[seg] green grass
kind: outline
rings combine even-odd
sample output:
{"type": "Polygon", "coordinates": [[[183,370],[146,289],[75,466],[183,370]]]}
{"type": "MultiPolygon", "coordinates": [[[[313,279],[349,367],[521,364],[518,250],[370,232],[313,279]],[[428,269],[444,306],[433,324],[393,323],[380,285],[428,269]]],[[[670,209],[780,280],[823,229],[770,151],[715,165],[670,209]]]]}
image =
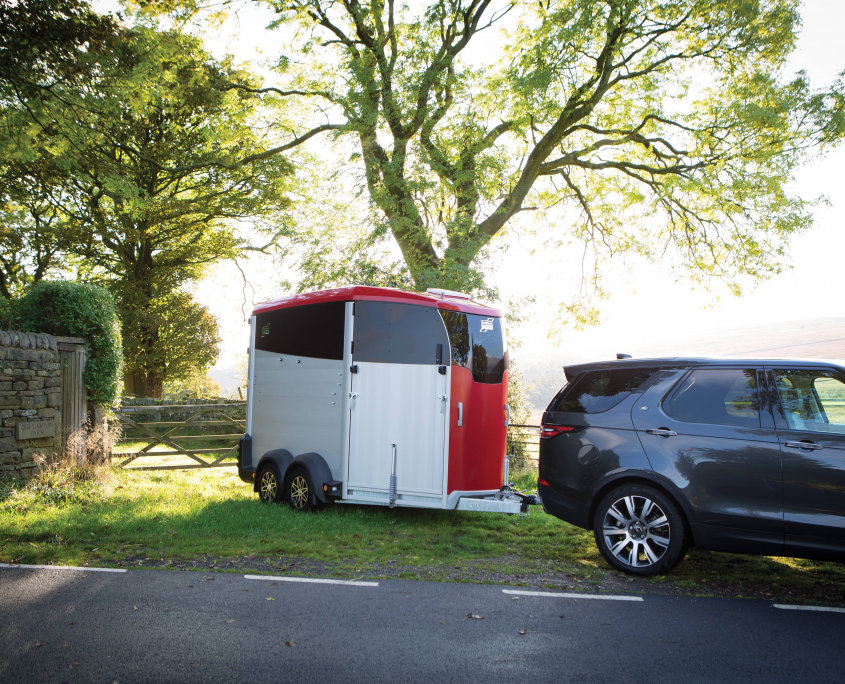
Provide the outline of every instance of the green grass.
{"type": "MultiPolygon", "coordinates": [[[[591,533],[568,525],[533,507],[529,517],[484,513],[335,505],[311,514],[296,513],[285,506],[260,504],[252,489],[228,469],[195,471],[130,473],[107,469],[101,479],[81,480],[55,470],[27,486],[0,483],[0,562],[40,564],[225,568],[262,572],[366,577],[394,577],[521,584],[557,589],[652,591],[748,596],[845,604],[845,565],[695,551],[669,576],[649,581],[633,580],[608,568],[597,553],[591,533]]],[[[516,485],[528,490],[533,480],[529,477],[516,485]]]]}

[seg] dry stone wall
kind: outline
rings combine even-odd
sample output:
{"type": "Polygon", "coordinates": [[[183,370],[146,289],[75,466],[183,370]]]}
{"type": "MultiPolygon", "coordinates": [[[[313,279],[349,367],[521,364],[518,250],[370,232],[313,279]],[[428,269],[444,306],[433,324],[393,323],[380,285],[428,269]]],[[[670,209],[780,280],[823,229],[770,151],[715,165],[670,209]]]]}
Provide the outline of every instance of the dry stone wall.
{"type": "Polygon", "coordinates": [[[42,456],[52,460],[60,450],[62,423],[61,415],[62,373],[61,360],[56,338],[48,334],[0,331],[0,478],[27,478],[33,474],[42,456]]]}

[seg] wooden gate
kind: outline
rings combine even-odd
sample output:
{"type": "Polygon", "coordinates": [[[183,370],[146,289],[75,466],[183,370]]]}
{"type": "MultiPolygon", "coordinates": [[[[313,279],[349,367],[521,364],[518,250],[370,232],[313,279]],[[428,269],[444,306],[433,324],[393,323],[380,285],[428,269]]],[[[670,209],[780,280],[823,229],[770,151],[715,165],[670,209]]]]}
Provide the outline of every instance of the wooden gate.
{"type": "Polygon", "coordinates": [[[56,342],[60,356],[62,387],[61,402],[62,430],[62,445],[66,445],[71,434],[85,428],[88,419],[87,412],[86,390],[83,380],[83,374],[86,362],[85,340],[81,338],[69,337],[57,337],[56,342]]]}
{"type": "Polygon", "coordinates": [[[234,402],[224,404],[125,406],[114,408],[113,412],[120,421],[123,433],[115,448],[112,459],[119,462],[117,466],[131,470],[169,470],[236,466],[237,445],[245,427],[245,402],[234,402]],[[144,459],[144,465],[138,465],[139,459],[144,459]]]}

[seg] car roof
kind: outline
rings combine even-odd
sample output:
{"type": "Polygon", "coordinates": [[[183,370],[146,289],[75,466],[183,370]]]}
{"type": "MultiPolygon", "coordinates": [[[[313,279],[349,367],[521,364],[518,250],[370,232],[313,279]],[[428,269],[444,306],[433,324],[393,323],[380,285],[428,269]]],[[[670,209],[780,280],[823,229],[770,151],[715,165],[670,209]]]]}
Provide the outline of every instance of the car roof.
{"type": "Polygon", "coordinates": [[[804,359],[785,359],[773,358],[767,359],[747,358],[665,357],[663,358],[647,358],[639,359],[629,358],[574,364],[564,366],[565,375],[570,381],[576,376],[589,371],[598,371],[612,369],[633,369],[644,368],[665,369],[688,368],[712,366],[726,367],[773,366],[780,367],[787,365],[791,367],[802,368],[834,367],[845,371],[845,362],[838,360],[804,359]]]}
{"type": "Polygon", "coordinates": [[[253,314],[279,309],[319,303],[341,301],[379,301],[414,304],[442,309],[495,317],[501,317],[501,313],[498,309],[473,300],[467,295],[446,290],[432,289],[426,292],[414,292],[391,288],[355,285],[292,295],[256,305],[253,314]]]}

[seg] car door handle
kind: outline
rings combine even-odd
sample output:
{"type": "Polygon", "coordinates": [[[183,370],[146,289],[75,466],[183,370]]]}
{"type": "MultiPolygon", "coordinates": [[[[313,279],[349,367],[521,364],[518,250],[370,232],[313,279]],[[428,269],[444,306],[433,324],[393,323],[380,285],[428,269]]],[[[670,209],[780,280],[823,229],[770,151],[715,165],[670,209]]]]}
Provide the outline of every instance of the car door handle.
{"type": "Polygon", "coordinates": [[[785,444],[786,447],[802,449],[803,450],[818,450],[823,448],[823,445],[817,444],[813,442],[809,441],[786,441],[785,444]]]}
{"type": "Polygon", "coordinates": [[[644,431],[648,434],[655,435],[665,437],[677,436],[677,432],[666,428],[659,428],[657,429],[648,429],[644,431]]]}

